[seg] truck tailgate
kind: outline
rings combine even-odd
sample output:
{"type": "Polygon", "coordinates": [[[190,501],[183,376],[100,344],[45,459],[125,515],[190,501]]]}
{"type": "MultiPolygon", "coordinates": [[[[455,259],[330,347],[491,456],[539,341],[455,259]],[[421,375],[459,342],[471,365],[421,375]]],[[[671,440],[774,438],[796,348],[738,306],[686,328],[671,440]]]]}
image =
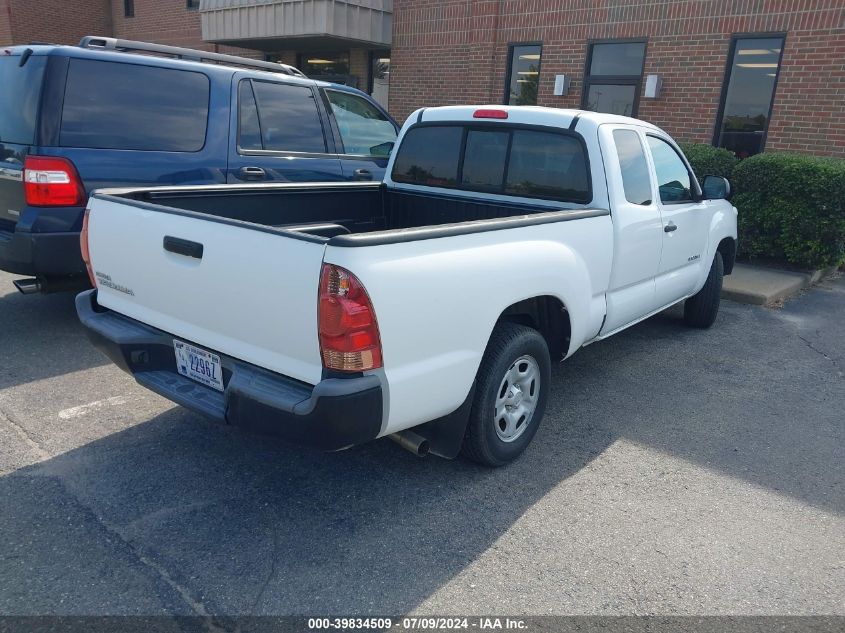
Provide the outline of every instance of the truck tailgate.
{"type": "Polygon", "coordinates": [[[255,225],[220,221],[211,216],[164,210],[130,200],[95,197],[90,202],[88,241],[92,268],[97,278],[98,304],[201,347],[253,363],[270,370],[314,385],[320,380],[322,368],[317,331],[317,301],[320,272],[325,244],[296,238],[255,225]]]}

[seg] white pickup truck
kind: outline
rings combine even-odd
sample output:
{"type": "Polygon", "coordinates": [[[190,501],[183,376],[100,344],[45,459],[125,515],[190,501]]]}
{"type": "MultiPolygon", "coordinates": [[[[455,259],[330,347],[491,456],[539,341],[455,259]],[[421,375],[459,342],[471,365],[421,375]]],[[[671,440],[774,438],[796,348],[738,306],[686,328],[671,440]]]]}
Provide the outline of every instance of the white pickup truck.
{"type": "Polygon", "coordinates": [[[737,213],[728,201],[730,187],[724,178],[709,176],[699,185],[681,151],[665,131],[639,120],[589,112],[531,107],[462,106],[420,109],[403,126],[383,183],[233,185],[104,190],[91,197],[82,236],[82,251],[95,289],[78,295],[77,310],[94,343],[141,384],[178,403],[219,420],[333,451],[387,435],[415,452],[467,457],[491,466],[509,463],[527,447],[542,420],[550,384],[550,363],[684,300],[684,318],[689,325],[708,328],[717,316],[723,274],[730,274],[736,253],[737,213]]]}

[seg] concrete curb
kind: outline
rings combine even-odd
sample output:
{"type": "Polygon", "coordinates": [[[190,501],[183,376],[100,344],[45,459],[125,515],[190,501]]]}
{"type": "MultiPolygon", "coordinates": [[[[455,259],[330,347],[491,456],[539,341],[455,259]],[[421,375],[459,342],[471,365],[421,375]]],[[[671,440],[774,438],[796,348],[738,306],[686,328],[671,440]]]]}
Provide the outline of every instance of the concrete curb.
{"type": "Polygon", "coordinates": [[[733,274],[724,278],[722,293],[722,298],[742,303],[757,305],[770,305],[793,296],[802,290],[818,282],[836,271],[834,267],[803,273],[761,267],[737,263],[734,268],[733,274]]]}

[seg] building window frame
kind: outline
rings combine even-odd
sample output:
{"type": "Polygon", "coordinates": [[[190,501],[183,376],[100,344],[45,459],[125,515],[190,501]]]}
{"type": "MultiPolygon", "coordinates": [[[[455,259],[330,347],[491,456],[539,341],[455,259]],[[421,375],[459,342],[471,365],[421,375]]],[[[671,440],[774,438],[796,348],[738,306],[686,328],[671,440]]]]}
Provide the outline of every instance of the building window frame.
{"type": "Polygon", "coordinates": [[[186,9],[189,11],[197,11],[199,10],[200,0],[186,0],[186,9]]]}
{"type": "Polygon", "coordinates": [[[774,79],[772,94],[767,114],[766,124],[760,141],[760,153],[764,153],[766,144],[781,72],[783,56],[786,46],[787,32],[755,32],[751,33],[735,33],[731,35],[720,93],[719,103],[712,136],[712,145],[720,148],[721,137],[729,86],[733,68],[738,40],[782,38],[780,53],[778,57],[778,65],[774,79]]]}
{"type": "Polygon", "coordinates": [[[134,0],[124,0],[124,18],[135,18],[135,13],[134,0]]]}
{"type": "Polygon", "coordinates": [[[587,39],[587,51],[583,77],[583,85],[581,99],[581,108],[587,110],[589,90],[592,85],[622,85],[635,87],[634,98],[630,116],[636,118],[639,109],[645,65],[648,53],[648,37],[634,37],[630,38],[613,38],[587,39]],[[627,43],[639,43],[644,45],[643,52],[643,63],[639,75],[591,75],[594,45],[611,44],[625,44],[627,43]]]}
{"type": "Polygon", "coordinates": [[[513,65],[513,56],[515,48],[525,46],[535,46],[540,48],[540,58],[538,61],[538,105],[539,103],[539,81],[542,71],[543,41],[517,41],[508,43],[507,54],[507,62],[504,89],[502,101],[503,105],[509,105],[510,97],[510,89],[512,81],[513,65]]]}

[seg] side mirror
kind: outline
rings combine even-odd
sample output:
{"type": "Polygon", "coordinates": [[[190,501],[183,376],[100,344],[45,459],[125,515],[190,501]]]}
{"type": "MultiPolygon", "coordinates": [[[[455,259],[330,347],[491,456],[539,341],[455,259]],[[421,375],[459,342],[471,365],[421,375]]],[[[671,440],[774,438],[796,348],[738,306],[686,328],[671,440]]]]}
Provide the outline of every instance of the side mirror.
{"type": "Polygon", "coordinates": [[[702,185],[703,197],[706,200],[715,200],[722,199],[729,200],[731,195],[731,189],[729,181],[724,177],[712,175],[705,175],[702,185]]]}

